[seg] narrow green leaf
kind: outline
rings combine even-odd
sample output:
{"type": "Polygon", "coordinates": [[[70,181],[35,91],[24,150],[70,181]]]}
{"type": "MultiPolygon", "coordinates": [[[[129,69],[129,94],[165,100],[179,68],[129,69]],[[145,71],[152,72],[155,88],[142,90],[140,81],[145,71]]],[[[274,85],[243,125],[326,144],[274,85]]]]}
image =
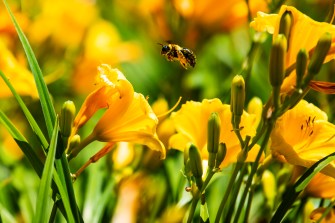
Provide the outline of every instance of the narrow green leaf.
{"type": "MultiPolygon", "coordinates": [[[[33,167],[38,176],[41,177],[43,170],[43,163],[40,159],[36,154],[33,149],[25,138],[16,128],[3,112],[0,109],[0,121],[11,135],[14,139],[33,167]]],[[[58,174],[54,169],[54,183],[52,185],[53,190],[60,193],[63,202],[58,202],[58,207],[61,211],[67,218],[68,222],[72,223],[75,222],[73,215],[71,211],[71,206],[68,198],[68,194],[66,190],[63,185],[64,185],[60,179],[58,174]]]]}
{"type": "Polygon", "coordinates": [[[39,223],[40,222],[47,222],[47,216],[50,198],[52,198],[48,195],[51,193],[51,185],[53,173],[55,157],[57,144],[58,132],[58,120],[57,118],[54,126],[54,130],[52,135],[49,149],[45,165],[44,166],[43,172],[39,189],[38,197],[37,198],[36,209],[35,218],[34,216],[33,222],[39,223]]]}
{"type": "Polygon", "coordinates": [[[58,188],[59,193],[61,197],[67,217],[67,222],[71,223],[75,223],[74,217],[72,212],[70,202],[68,196],[67,190],[66,189],[63,185],[61,180],[58,174],[54,168],[54,180],[58,188]]]}
{"type": "Polygon", "coordinates": [[[46,149],[49,147],[48,143],[44,135],[33,117],[27,107],[24,103],[22,99],[13,87],[9,80],[8,79],[2,71],[0,71],[0,75],[1,77],[5,82],[11,91],[13,95],[17,101],[25,115],[33,131],[34,131],[41,143],[43,148],[46,149]]]}
{"type": "Polygon", "coordinates": [[[322,159],[315,163],[309,168],[306,171],[299,179],[284,195],[284,197],[280,205],[271,220],[271,223],[280,222],[282,221],[286,213],[291,207],[294,202],[299,195],[305,188],[309,183],[313,177],[331,162],[335,160],[335,152],[331,154],[330,154],[322,159]]]}
{"type": "Polygon", "coordinates": [[[18,34],[20,40],[24,49],[30,67],[33,74],[40,99],[46,125],[48,131],[49,137],[51,137],[54,123],[56,118],[56,113],[52,103],[50,95],[42,74],[42,73],[32,49],[27,39],[11,11],[9,6],[6,0],[3,0],[9,14],[18,34]]]}
{"type": "Polygon", "coordinates": [[[4,113],[0,110],[0,121],[4,126],[16,142],[22,151],[28,159],[36,172],[40,177],[42,175],[43,167],[43,163],[34,151],[33,149],[25,138],[17,129],[4,113]]]}

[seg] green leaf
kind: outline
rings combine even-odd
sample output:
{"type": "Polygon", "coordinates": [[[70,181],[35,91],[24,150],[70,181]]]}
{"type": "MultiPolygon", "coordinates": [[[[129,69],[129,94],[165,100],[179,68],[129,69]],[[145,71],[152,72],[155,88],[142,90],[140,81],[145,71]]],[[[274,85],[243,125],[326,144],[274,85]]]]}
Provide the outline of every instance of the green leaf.
{"type": "Polygon", "coordinates": [[[46,125],[48,132],[50,138],[53,131],[53,125],[55,122],[56,117],[56,113],[52,103],[50,95],[42,74],[42,73],[32,49],[27,39],[11,11],[9,6],[6,0],[3,0],[9,14],[18,34],[20,40],[24,49],[30,67],[33,74],[40,99],[46,125]]]}
{"type": "MultiPolygon", "coordinates": [[[[39,177],[43,176],[42,175],[43,169],[43,163],[36,154],[33,149],[25,138],[15,127],[5,114],[0,110],[0,121],[11,135],[14,139],[33,167],[39,177]]],[[[54,178],[55,184],[52,185],[53,190],[59,192],[62,198],[62,203],[58,203],[58,207],[61,211],[67,218],[68,222],[75,222],[73,215],[71,211],[71,206],[68,198],[68,194],[57,172],[54,169],[54,178]],[[66,216],[65,214],[66,211],[66,216]]]]}
{"type": "Polygon", "coordinates": [[[42,175],[43,167],[43,163],[34,151],[33,149],[25,138],[17,129],[4,113],[0,110],[0,121],[4,126],[16,142],[22,151],[28,159],[36,172],[40,177],[42,175]]]}
{"type": "Polygon", "coordinates": [[[54,126],[54,130],[51,139],[49,150],[47,156],[46,162],[44,166],[43,172],[39,189],[36,206],[36,213],[33,222],[39,223],[40,222],[47,222],[47,215],[51,196],[49,196],[51,193],[51,185],[53,173],[55,157],[57,144],[58,132],[58,120],[57,118],[54,126]]]}
{"type": "Polygon", "coordinates": [[[315,163],[309,168],[306,171],[299,179],[284,195],[284,197],[281,203],[276,212],[271,220],[271,223],[280,222],[281,222],[286,213],[292,205],[301,192],[302,192],[309,183],[313,177],[329,164],[331,162],[335,160],[335,152],[334,152],[323,158],[317,162],[315,163]]]}
{"type": "Polygon", "coordinates": [[[27,107],[24,103],[22,99],[13,87],[9,80],[8,79],[2,71],[0,71],[0,75],[1,77],[5,82],[11,91],[13,95],[17,101],[26,117],[32,129],[35,133],[40,141],[43,148],[46,150],[48,147],[49,146],[47,141],[44,135],[33,117],[27,107]]]}

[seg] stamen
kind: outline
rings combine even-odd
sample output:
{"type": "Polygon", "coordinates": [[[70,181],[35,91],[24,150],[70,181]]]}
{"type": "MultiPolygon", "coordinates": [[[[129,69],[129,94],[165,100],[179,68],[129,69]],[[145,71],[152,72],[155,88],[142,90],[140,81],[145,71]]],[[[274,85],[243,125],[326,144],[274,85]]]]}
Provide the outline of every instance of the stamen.
{"type": "Polygon", "coordinates": [[[176,108],[179,104],[181,101],[182,97],[179,97],[178,101],[176,103],[171,109],[166,112],[162,114],[157,115],[156,114],[157,118],[161,118],[167,115],[172,112],[172,111],[176,109],[176,108]]]}

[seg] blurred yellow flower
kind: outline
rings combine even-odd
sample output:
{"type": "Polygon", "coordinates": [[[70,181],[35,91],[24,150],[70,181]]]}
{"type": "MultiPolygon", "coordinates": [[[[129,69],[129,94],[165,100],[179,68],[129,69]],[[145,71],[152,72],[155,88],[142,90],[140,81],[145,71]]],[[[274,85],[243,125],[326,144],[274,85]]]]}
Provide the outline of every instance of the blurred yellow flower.
{"type": "MultiPolygon", "coordinates": [[[[289,6],[283,5],[280,10],[278,14],[267,14],[262,12],[258,12],[257,16],[251,24],[250,24],[256,31],[265,32],[265,31],[273,35],[273,40],[278,35],[280,19],[285,12],[289,12],[292,13],[292,24],[290,32],[288,39],[288,50],[286,56],[286,69],[294,64],[295,64],[297,55],[300,50],[304,48],[307,52],[311,53],[316,45],[320,37],[326,32],[330,32],[334,38],[335,36],[335,26],[331,24],[323,22],[318,22],[313,20],[293,7],[289,6]]],[[[296,81],[296,76],[295,71],[285,78],[283,83],[281,87],[281,92],[288,93],[294,90],[295,85],[296,81]]],[[[327,57],[326,56],[325,62],[329,61],[335,57],[335,49],[334,51],[335,43],[333,37],[333,42],[330,50],[327,57]]]]}
{"type": "MultiPolygon", "coordinates": [[[[189,101],[182,105],[182,107],[179,111],[172,113],[171,117],[174,122],[177,133],[170,138],[170,144],[169,148],[177,149],[183,151],[187,148],[187,145],[191,142],[199,149],[204,160],[208,159],[207,144],[207,125],[211,112],[217,112],[221,120],[220,142],[226,143],[227,149],[227,153],[225,158],[220,167],[224,167],[232,163],[237,161],[237,156],[241,150],[240,142],[234,132],[231,123],[231,115],[230,106],[222,103],[219,99],[205,99],[201,102],[189,101]]],[[[241,130],[240,132],[243,138],[248,135],[252,137],[256,134],[255,116],[244,112],[241,118],[241,130]]],[[[259,146],[255,145],[249,152],[247,162],[252,162],[255,158],[259,150],[259,146]]]]}
{"type": "MultiPolygon", "coordinates": [[[[302,100],[292,109],[286,112],[283,116],[279,118],[271,134],[271,149],[274,157],[276,157],[282,161],[298,166],[309,167],[317,161],[334,152],[335,142],[335,125],[327,121],[327,115],[317,107],[303,100],[302,100]]],[[[333,162],[320,171],[323,173],[330,176],[335,177],[335,162],[333,162]]]]}
{"type": "MultiPolygon", "coordinates": [[[[189,0],[174,0],[173,3],[177,11],[184,17],[199,25],[204,28],[208,29],[228,31],[236,27],[247,23],[248,19],[248,6],[245,0],[229,0],[223,1],[218,4],[218,2],[214,0],[203,1],[189,0]]],[[[256,13],[258,11],[263,11],[267,9],[267,1],[263,0],[252,0],[247,2],[249,2],[249,6],[252,13],[256,13]]]]}
{"type": "Polygon", "coordinates": [[[40,43],[45,41],[49,38],[56,44],[62,47],[76,47],[80,45],[87,28],[97,16],[97,12],[93,1],[83,0],[63,0],[55,1],[48,0],[42,1],[41,12],[36,17],[28,30],[28,36],[30,41],[34,43],[40,43]]]}
{"type": "MultiPolygon", "coordinates": [[[[316,208],[310,215],[310,219],[312,223],[318,222],[318,221],[322,216],[323,214],[326,210],[326,208],[316,208]]],[[[323,220],[319,222],[322,223],[335,223],[335,210],[333,207],[328,214],[327,214],[325,218],[321,219],[323,220]]]]}
{"type": "MultiPolygon", "coordinates": [[[[33,76],[30,71],[28,71],[26,67],[19,62],[17,60],[4,43],[0,40],[0,52],[1,56],[0,59],[0,69],[10,81],[14,87],[18,94],[28,96],[30,96],[34,98],[38,98],[38,95],[33,76]]],[[[11,97],[12,93],[2,80],[1,82],[0,95],[1,98],[7,97],[11,97]]]]}
{"type": "Polygon", "coordinates": [[[101,62],[109,64],[116,66],[123,62],[131,61],[135,60],[140,57],[141,52],[139,46],[134,42],[127,41],[127,42],[121,40],[121,38],[116,28],[109,22],[102,20],[96,20],[89,28],[85,37],[84,42],[84,51],[82,57],[78,62],[75,69],[74,75],[72,79],[72,84],[75,91],[79,93],[87,93],[93,89],[89,87],[88,83],[92,83],[94,76],[92,75],[97,67],[101,62]],[[77,81],[79,79],[82,81],[77,81]]]}
{"type": "Polygon", "coordinates": [[[73,134],[75,134],[78,128],[85,124],[90,117],[99,109],[103,108],[107,108],[103,115],[96,125],[93,131],[82,143],[86,145],[95,140],[112,143],[123,142],[131,142],[146,145],[151,149],[161,152],[161,158],[165,158],[165,150],[164,146],[157,136],[156,131],[158,120],[147,101],[142,94],[134,92],[131,83],[127,81],[123,74],[118,69],[113,69],[108,65],[104,64],[99,67],[100,84],[99,88],[87,97],[74,121],[74,127],[73,134]]]}
{"type": "MultiPolygon", "coordinates": [[[[328,199],[335,198],[335,179],[332,177],[330,177],[321,173],[317,173],[306,187],[304,190],[304,194],[308,196],[319,198],[323,198],[328,199]]],[[[291,182],[296,182],[296,181],[306,170],[306,168],[304,167],[299,166],[295,166],[293,170],[293,173],[291,182]]]]}
{"type": "Polygon", "coordinates": [[[168,115],[169,111],[169,107],[167,101],[163,98],[159,98],[152,104],[152,108],[154,112],[158,117],[159,121],[159,123],[157,127],[157,133],[159,137],[160,140],[162,141],[166,148],[168,148],[169,140],[171,136],[175,133],[175,128],[172,120],[168,115]]]}

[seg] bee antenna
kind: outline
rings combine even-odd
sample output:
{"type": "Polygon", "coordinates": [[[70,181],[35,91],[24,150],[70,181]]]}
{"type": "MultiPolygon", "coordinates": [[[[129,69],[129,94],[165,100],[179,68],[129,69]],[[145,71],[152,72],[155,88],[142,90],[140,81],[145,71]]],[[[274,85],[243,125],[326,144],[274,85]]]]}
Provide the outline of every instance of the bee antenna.
{"type": "Polygon", "coordinates": [[[159,43],[156,44],[163,46],[163,44],[159,43]]]}

